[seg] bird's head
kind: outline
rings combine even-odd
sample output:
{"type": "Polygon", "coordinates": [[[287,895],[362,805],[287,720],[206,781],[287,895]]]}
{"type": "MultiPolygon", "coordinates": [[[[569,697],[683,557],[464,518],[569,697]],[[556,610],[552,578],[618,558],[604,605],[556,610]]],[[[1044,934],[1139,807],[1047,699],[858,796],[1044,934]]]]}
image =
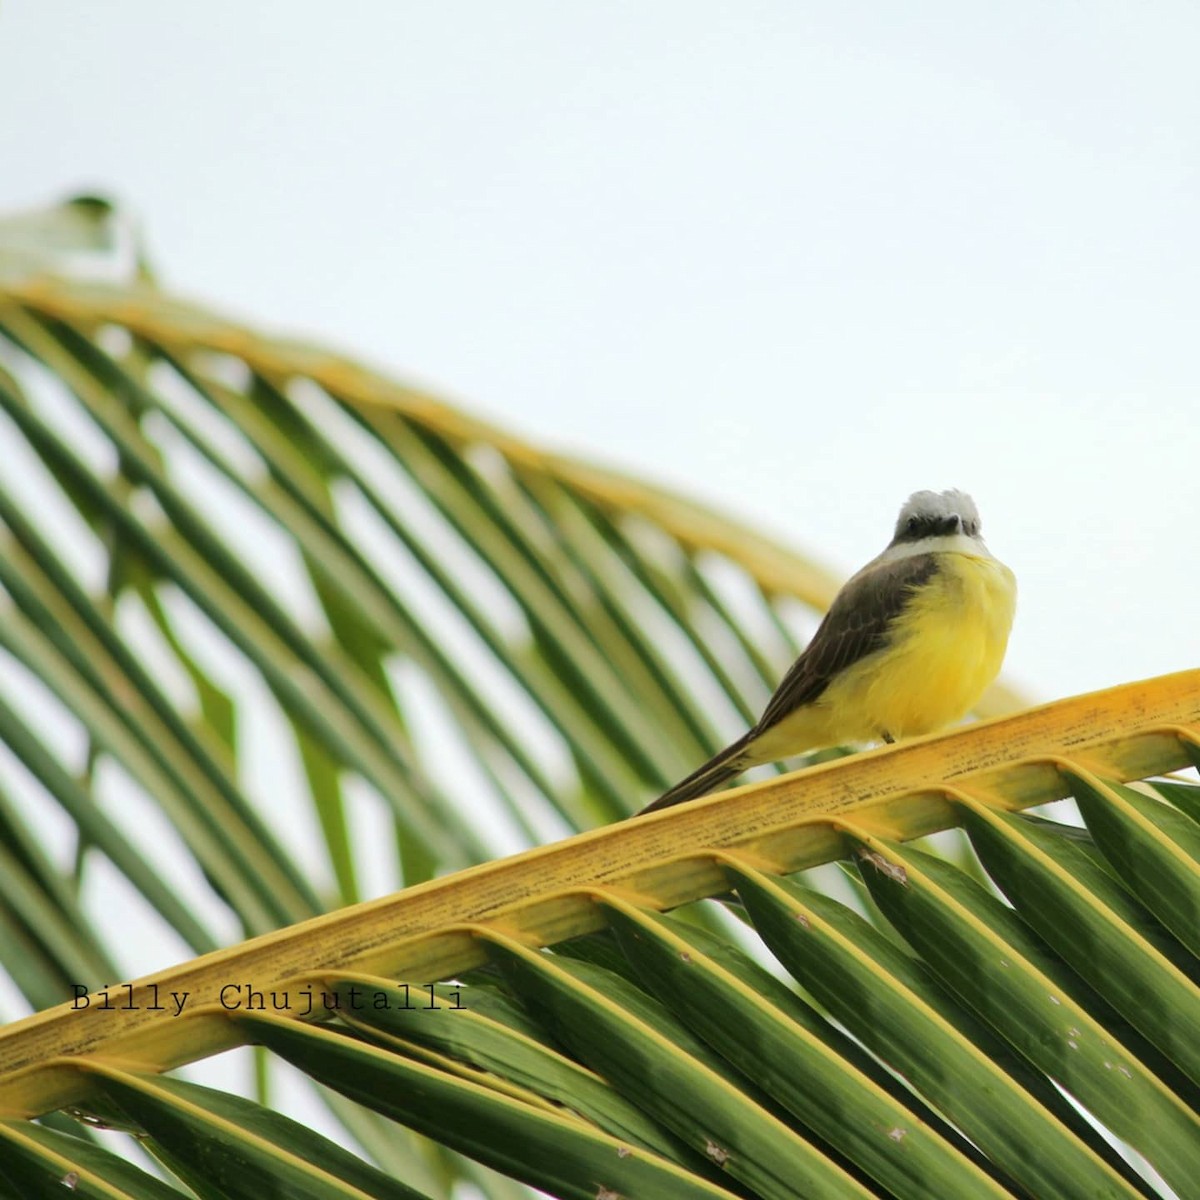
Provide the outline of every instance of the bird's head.
{"type": "Polygon", "coordinates": [[[969,495],[957,489],[950,489],[942,492],[919,491],[910,496],[900,510],[891,545],[922,541],[929,538],[946,537],[960,534],[979,540],[981,529],[980,518],[975,503],[969,495]]]}

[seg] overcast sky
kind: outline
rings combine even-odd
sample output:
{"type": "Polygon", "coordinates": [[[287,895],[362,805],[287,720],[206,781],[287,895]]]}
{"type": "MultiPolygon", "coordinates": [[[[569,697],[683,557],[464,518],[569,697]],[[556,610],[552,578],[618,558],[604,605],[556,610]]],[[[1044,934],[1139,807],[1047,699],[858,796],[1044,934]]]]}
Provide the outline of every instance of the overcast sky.
{"type": "Polygon", "coordinates": [[[539,441],[634,469],[729,508],[847,573],[883,546],[900,501],[914,488],[959,486],[975,494],[993,550],[1017,570],[1022,598],[1009,658],[1009,678],[1044,699],[1197,664],[1200,476],[1198,152],[1200,12],[1193,4],[721,3],[316,3],[240,0],[194,6],[115,0],[103,6],[9,0],[0,17],[0,208],[26,207],[84,187],[116,194],[140,215],[160,275],[170,287],[273,330],[310,334],[424,384],[539,441]]]}

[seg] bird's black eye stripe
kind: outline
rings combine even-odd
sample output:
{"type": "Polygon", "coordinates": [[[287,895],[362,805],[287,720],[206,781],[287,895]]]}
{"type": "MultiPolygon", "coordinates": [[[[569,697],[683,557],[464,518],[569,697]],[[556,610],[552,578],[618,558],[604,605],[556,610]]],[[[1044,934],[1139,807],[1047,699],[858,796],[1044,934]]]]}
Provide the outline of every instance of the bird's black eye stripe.
{"type": "Polygon", "coordinates": [[[905,524],[902,535],[902,540],[910,540],[915,541],[927,537],[936,536],[941,533],[939,518],[910,516],[905,524]]]}
{"type": "Polygon", "coordinates": [[[961,531],[968,536],[975,536],[978,532],[978,523],[974,521],[967,521],[955,516],[913,515],[907,518],[897,532],[896,541],[918,541],[924,538],[944,536],[955,531],[953,524],[955,519],[959,520],[961,531]]]}

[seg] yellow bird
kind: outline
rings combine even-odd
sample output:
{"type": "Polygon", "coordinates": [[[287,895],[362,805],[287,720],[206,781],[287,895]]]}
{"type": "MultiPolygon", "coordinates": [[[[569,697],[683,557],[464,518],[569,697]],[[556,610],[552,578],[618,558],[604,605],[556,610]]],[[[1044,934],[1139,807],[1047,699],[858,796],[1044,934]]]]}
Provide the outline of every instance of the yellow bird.
{"type": "Polygon", "coordinates": [[[1017,601],[1015,575],[989,552],[981,536],[979,513],[970,496],[958,490],[915,492],[902,507],[890,545],[843,586],[811,641],[786,674],[754,727],[641,811],[650,812],[706,794],[726,780],[755,765],[846,742],[890,741],[940,730],[963,717],[997,675],[1004,657],[1017,601]]]}

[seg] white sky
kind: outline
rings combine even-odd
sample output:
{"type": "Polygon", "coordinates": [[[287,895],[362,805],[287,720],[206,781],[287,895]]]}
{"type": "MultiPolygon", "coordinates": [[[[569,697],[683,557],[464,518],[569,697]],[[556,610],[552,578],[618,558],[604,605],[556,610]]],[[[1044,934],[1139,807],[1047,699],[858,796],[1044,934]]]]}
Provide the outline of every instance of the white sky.
{"type": "Polygon", "coordinates": [[[540,441],[632,468],[735,511],[848,573],[882,546],[900,501],[914,488],[960,486],[976,494],[993,550],[1015,568],[1023,589],[1008,674],[1037,698],[1050,698],[1197,664],[1195,517],[1200,508],[1198,368],[1200,12],[1193,4],[869,4],[713,3],[355,3],[340,5],[234,0],[195,6],[116,0],[103,6],[9,0],[0,17],[0,210],[29,206],[84,187],[113,192],[139,213],[166,284],[272,329],[310,334],[434,387],[540,441]]]}

